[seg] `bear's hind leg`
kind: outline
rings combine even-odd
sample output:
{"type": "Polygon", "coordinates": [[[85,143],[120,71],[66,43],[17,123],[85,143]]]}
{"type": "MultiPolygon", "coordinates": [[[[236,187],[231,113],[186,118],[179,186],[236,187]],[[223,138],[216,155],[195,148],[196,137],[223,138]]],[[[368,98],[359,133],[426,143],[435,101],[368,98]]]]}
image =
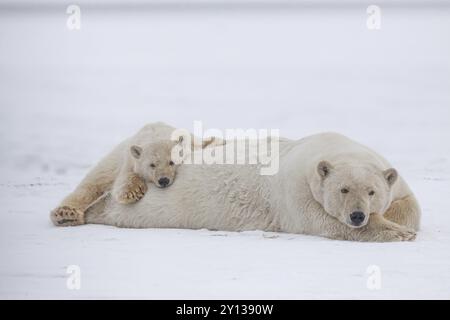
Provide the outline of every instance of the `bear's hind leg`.
{"type": "Polygon", "coordinates": [[[402,225],[413,229],[417,231],[419,230],[420,222],[420,208],[417,201],[413,195],[410,195],[403,198],[393,201],[391,205],[384,215],[385,218],[400,225],[402,225]]]}
{"type": "Polygon", "coordinates": [[[108,203],[111,199],[111,192],[107,192],[92,203],[85,211],[85,219],[86,223],[93,224],[99,224],[114,225],[108,222],[108,214],[106,210],[108,203]]]}
{"type": "Polygon", "coordinates": [[[51,219],[55,226],[74,226],[84,224],[84,215],[83,211],[78,210],[74,208],[67,206],[61,206],[51,211],[51,219]]]}
{"type": "Polygon", "coordinates": [[[114,172],[98,172],[99,170],[94,169],[80,184],[73,192],[66,197],[58,207],[51,211],[50,217],[55,226],[73,226],[85,224],[84,211],[96,200],[109,190],[110,190],[114,179],[114,172]]]}

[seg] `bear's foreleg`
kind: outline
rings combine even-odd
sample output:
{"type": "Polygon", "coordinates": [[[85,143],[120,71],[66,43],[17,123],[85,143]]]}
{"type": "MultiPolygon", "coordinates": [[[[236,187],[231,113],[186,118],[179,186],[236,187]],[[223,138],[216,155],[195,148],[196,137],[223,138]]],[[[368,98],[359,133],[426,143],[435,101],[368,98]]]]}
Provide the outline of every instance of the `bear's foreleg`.
{"type": "Polygon", "coordinates": [[[73,226],[85,224],[84,212],[91,204],[105,193],[105,192],[110,190],[117,175],[117,163],[103,160],[95,167],[88,174],[71,194],[66,197],[58,207],[51,211],[50,216],[52,222],[57,226],[73,226]]]}
{"type": "Polygon", "coordinates": [[[369,221],[367,225],[360,228],[353,229],[349,234],[349,240],[376,242],[408,241],[413,241],[416,237],[416,232],[412,229],[402,225],[393,222],[388,220],[381,215],[376,213],[370,215],[369,221]]]}
{"type": "Polygon", "coordinates": [[[50,216],[53,223],[57,226],[71,226],[80,225],[85,223],[84,216],[84,211],[107,190],[111,188],[112,182],[106,183],[102,183],[88,182],[84,181],[78,186],[75,191],[68,195],[57,208],[52,211],[50,216]]]}
{"type": "Polygon", "coordinates": [[[341,222],[327,213],[319,203],[315,202],[309,204],[309,212],[314,213],[309,220],[310,227],[305,230],[308,234],[318,235],[337,240],[347,240],[369,242],[411,241],[415,239],[417,233],[412,229],[395,223],[386,219],[381,215],[375,213],[371,214],[367,225],[357,228],[353,228],[341,222]]]}
{"type": "Polygon", "coordinates": [[[144,196],[148,189],[146,182],[134,173],[130,172],[128,173],[124,173],[124,175],[119,177],[114,185],[113,190],[113,196],[118,203],[125,204],[130,204],[138,201],[144,196]]]}

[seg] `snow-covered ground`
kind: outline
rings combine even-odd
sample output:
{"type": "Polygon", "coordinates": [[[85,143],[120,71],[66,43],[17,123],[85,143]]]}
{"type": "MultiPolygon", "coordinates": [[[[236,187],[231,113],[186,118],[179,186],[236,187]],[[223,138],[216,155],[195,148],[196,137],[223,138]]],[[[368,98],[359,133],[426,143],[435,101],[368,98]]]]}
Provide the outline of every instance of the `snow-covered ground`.
{"type": "Polygon", "coordinates": [[[41,10],[2,9],[0,16],[0,298],[340,298],[450,298],[450,7],[441,4],[436,10],[431,7],[382,7],[381,31],[367,30],[365,5],[330,10],[325,7],[243,10],[220,8],[178,10],[145,8],[142,12],[93,9],[82,10],[81,31],[67,30],[65,7],[41,10]],[[202,120],[206,128],[279,128],[283,136],[295,138],[322,131],[339,131],[374,148],[387,157],[405,177],[421,202],[423,210],[423,227],[414,243],[353,243],[299,235],[266,233],[259,231],[236,233],[202,230],[133,230],[91,225],[71,228],[55,228],[49,222],[48,213],[81,179],[92,165],[113,146],[145,123],[157,120],[192,129],[193,120],[202,120]],[[81,267],[81,290],[68,290],[66,269],[70,264],[81,267]],[[372,291],[367,286],[367,267],[377,265],[381,272],[381,289],[372,291]]]}

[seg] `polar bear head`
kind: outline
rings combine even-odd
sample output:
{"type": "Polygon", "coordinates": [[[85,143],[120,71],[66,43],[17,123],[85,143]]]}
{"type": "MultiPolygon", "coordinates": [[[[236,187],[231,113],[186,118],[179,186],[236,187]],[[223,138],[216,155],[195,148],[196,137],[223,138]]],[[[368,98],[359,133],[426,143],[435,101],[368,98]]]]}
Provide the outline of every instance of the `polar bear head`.
{"type": "Polygon", "coordinates": [[[317,179],[319,183],[315,184],[313,192],[314,196],[319,203],[321,203],[326,212],[352,228],[362,227],[368,223],[370,213],[378,213],[383,214],[386,209],[390,204],[391,200],[391,188],[396,181],[398,176],[397,171],[392,168],[383,171],[374,166],[334,165],[327,161],[321,161],[317,166],[317,179]]]}
{"type": "Polygon", "coordinates": [[[148,182],[153,182],[157,187],[164,188],[169,186],[174,182],[176,174],[177,168],[180,164],[176,161],[173,161],[171,157],[173,147],[182,142],[182,138],[178,141],[165,140],[148,143],[142,146],[132,145],[130,151],[133,161],[133,168],[134,172],[148,182]]]}

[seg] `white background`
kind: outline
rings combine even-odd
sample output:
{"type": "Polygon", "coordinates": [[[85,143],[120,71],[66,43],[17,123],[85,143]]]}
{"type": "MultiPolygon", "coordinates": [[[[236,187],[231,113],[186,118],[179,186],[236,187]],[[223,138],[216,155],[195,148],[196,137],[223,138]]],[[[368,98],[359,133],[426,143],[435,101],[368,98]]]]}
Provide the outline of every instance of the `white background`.
{"type": "Polygon", "coordinates": [[[435,6],[418,1],[408,6],[403,0],[391,6],[381,1],[381,30],[371,31],[366,28],[366,2],[348,2],[341,8],[334,1],[305,6],[169,6],[155,7],[142,0],[135,5],[108,6],[107,0],[81,6],[81,31],[69,31],[66,26],[66,4],[30,5],[26,3],[0,2],[0,261],[0,298],[327,298],[450,298],[450,90],[450,6],[438,1],[435,6]],[[193,120],[202,120],[206,128],[279,128],[282,135],[293,139],[323,131],[338,131],[372,147],[388,158],[407,180],[419,199],[423,210],[423,227],[414,243],[352,243],[299,235],[265,233],[260,231],[237,233],[202,230],[131,230],[89,225],[71,228],[55,228],[49,221],[49,211],[76,186],[92,165],[116,144],[148,122],[161,121],[192,130],[193,120]],[[70,265],[81,266],[81,290],[67,290],[65,269],[70,265]],[[372,264],[381,267],[382,285],[381,290],[368,290],[366,268],[372,264]]]}

